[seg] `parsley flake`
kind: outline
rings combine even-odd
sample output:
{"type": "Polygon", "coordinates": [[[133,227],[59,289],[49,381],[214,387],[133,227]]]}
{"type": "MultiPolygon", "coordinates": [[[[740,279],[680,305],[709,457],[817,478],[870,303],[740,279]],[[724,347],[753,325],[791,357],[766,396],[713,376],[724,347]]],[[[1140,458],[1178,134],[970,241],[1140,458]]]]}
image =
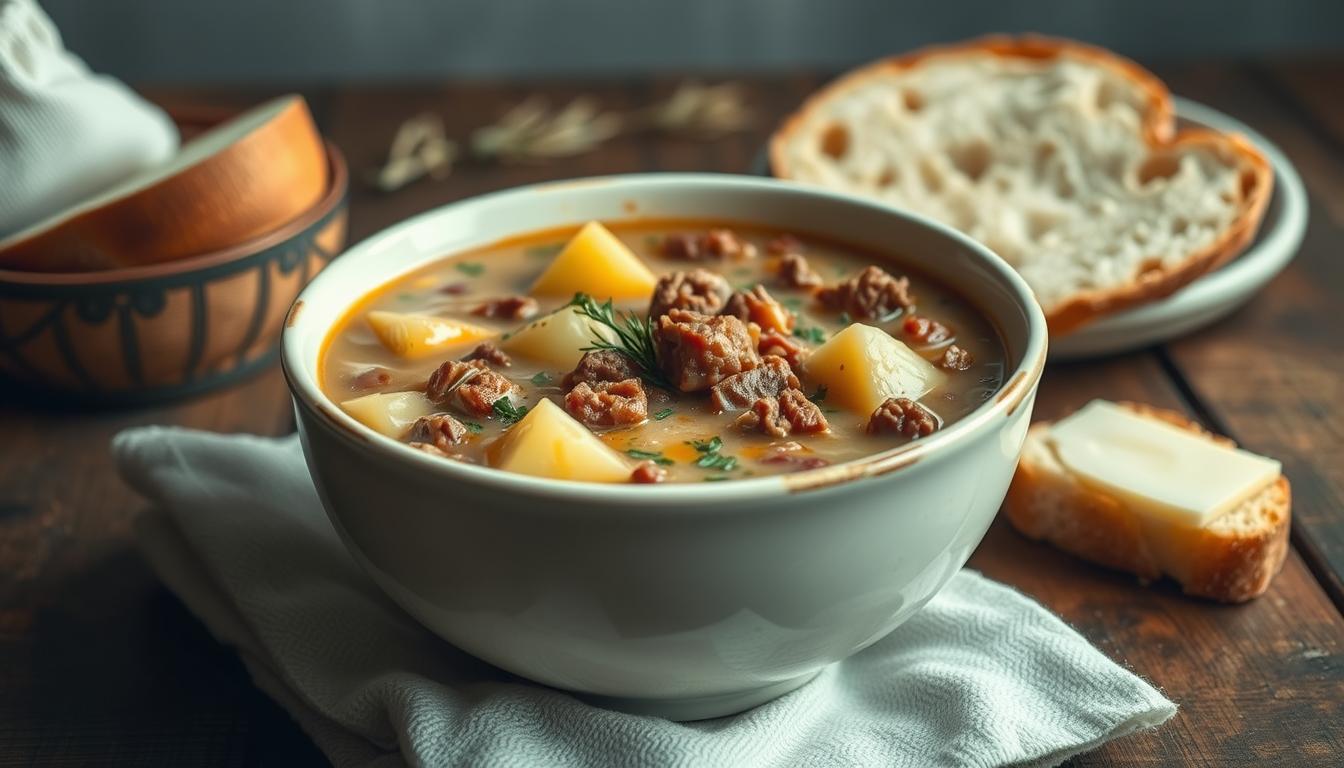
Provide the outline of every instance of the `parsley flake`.
{"type": "Polygon", "coordinates": [[[792,334],[807,341],[818,344],[824,343],[827,338],[825,331],[820,327],[816,326],[806,327],[801,325],[793,329],[792,334]]]}
{"type": "Polygon", "coordinates": [[[674,410],[670,408],[666,408],[654,414],[652,418],[658,422],[674,414],[674,410]]]}
{"type": "Polygon", "coordinates": [[[529,381],[533,384],[539,386],[543,386],[550,383],[552,379],[551,375],[547,372],[541,371],[529,378],[529,381]]]}
{"type": "Polygon", "coordinates": [[[650,460],[661,466],[671,465],[675,463],[673,460],[665,456],[660,452],[648,451],[632,448],[625,450],[627,455],[637,459],[646,460],[650,460]]]}
{"type": "Polygon", "coordinates": [[[500,398],[493,403],[492,410],[496,418],[502,423],[507,425],[512,424],[523,418],[529,410],[527,406],[515,406],[508,396],[500,398]]]}
{"type": "Polygon", "coordinates": [[[477,262],[457,262],[454,267],[459,271],[470,276],[475,277],[479,276],[485,272],[485,265],[477,262]]]}

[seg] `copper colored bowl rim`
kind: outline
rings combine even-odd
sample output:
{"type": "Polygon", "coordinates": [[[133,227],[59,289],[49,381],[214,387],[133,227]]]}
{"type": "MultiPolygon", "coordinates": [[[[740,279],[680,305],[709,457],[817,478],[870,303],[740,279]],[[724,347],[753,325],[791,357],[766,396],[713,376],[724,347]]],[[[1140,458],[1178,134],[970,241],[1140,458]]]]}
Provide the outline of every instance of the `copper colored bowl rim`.
{"type": "Polygon", "coordinates": [[[13,284],[58,286],[107,284],[164,277],[210,268],[255,254],[291,239],[337,208],[346,195],[348,183],[348,167],[338,147],[329,140],[324,140],[330,173],[328,188],[316,204],[303,213],[276,229],[232,246],[186,258],[149,265],[87,272],[44,272],[0,269],[0,282],[13,284]]]}

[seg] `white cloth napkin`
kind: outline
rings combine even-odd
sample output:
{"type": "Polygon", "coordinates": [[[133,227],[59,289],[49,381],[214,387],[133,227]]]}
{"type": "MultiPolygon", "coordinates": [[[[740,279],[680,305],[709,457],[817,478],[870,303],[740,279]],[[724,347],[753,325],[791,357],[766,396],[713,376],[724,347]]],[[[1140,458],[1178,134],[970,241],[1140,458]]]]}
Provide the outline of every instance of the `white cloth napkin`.
{"type": "Polygon", "coordinates": [[[166,115],[114,79],[92,74],[81,60],[66,50],[54,25],[33,0],[0,0],[0,239],[36,223],[172,157],[178,146],[178,131],[166,115]]]}
{"type": "Polygon", "coordinates": [[[1158,725],[1173,715],[1176,707],[1149,684],[1112,662],[1046,610],[1015,591],[964,570],[934,600],[891,635],[782,698],[737,716],[689,724],[611,712],[501,672],[439,640],[392,604],[366,579],[342,545],[320,506],[296,438],[269,439],[150,427],[121,433],[112,444],[123,477],[157,506],[140,527],[141,548],[160,576],[222,641],[238,650],[257,685],[284,706],[336,765],[627,766],[950,766],[1051,765],[1119,736],[1158,725]]]}

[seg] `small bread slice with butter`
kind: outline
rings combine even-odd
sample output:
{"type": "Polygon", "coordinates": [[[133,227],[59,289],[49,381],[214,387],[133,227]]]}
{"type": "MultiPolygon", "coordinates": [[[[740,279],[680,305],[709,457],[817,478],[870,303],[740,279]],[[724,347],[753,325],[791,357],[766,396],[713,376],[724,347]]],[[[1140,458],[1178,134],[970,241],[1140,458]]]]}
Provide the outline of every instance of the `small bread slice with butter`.
{"type": "Polygon", "coordinates": [[[1010,524],[1030,538],[1043,540],[1080,557],[1151,580],[1169,576],[1188,594],[1226,602],[1243,602],[1264,593],[1286,556],[1291,513],[1290,487],[1277,462],[1239,449],[1230,439],[1211,434],[1177,413],[1131,403],[1118,404],[1097,400],[1060,422],[1034,424],[1029,432],[1020,463],[1003,507],[1010,524]]]}

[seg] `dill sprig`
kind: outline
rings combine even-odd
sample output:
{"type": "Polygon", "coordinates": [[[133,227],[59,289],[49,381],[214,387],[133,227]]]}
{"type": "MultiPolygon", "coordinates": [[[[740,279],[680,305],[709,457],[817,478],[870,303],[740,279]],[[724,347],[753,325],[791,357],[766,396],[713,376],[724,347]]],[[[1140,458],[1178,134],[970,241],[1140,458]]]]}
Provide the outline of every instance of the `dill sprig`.
{"type": "Polygon", "coordinates": [[[577,293],[569,304],[578,308],[581,314],[610,329],[616,335],[616,342],[599,335],[594,335],[592,346],[585,347],[583,351],[612,350],[622,353],[638,364],[641,369],[641,377],[651,384],[667,390],[674,390],[672,384],[662,373],[658,365],[655,344],[653,338],[653,322],[651,318],[641,317],[632,312],[615,310],[611,299],[599,304],[585,293],[577,293]]]}

